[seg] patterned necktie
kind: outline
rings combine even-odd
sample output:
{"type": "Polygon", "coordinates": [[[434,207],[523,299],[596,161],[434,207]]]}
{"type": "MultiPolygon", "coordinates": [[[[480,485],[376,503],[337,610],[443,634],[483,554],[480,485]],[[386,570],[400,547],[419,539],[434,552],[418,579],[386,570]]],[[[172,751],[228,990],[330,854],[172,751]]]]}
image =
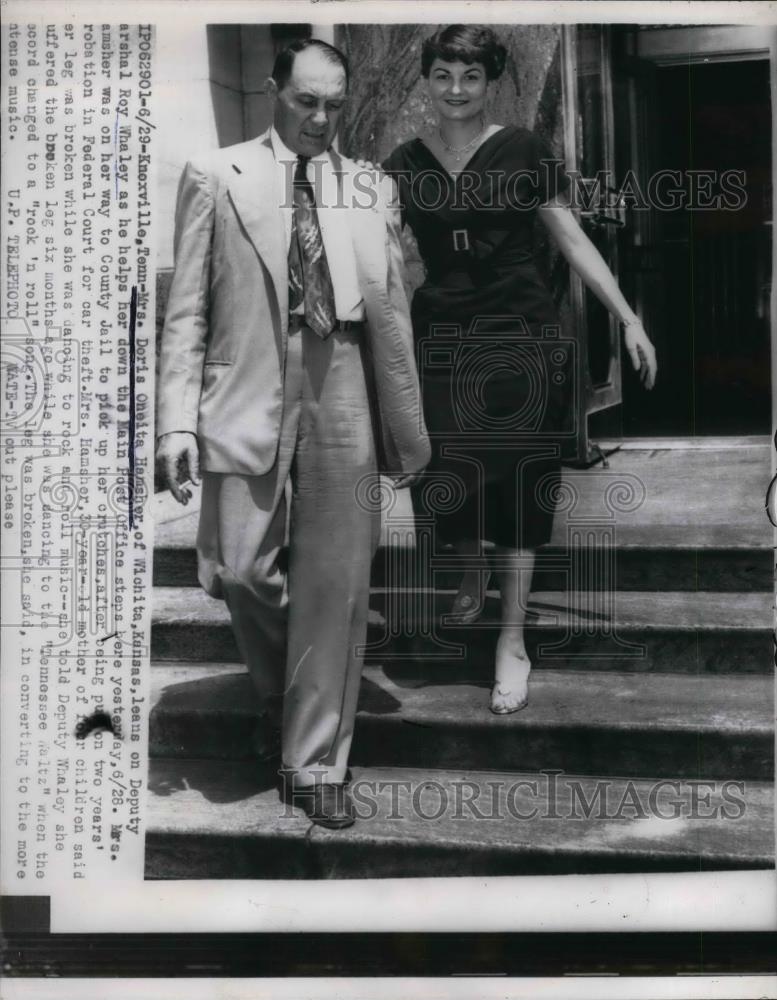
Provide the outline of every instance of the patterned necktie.
{"type": "Polygon", "coordinates": [[[308,157],[298,156],[294,177],[293,200],[293,217],[289,255],[289,310],[293,310],[303,303],[306,324],[322,339],[331,334],[336,322],[336,313],[334,292],[318,219],[313,189],[307,177],[308,157]]]}

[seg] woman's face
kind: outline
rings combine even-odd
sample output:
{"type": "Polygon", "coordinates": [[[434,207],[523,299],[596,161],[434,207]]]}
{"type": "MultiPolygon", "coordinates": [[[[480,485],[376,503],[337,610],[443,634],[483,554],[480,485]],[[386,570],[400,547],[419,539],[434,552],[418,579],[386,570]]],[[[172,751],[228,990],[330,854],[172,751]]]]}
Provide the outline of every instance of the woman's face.
{"type": "Polygon", "coordinates": [[[488,82],[485,70],[481,63],[446,62],[438,58],[431,65],[428,81],[429,94],[433,105],[439,117],[444,120],[464,121],[481,115],[485,104],[488,82]]]}

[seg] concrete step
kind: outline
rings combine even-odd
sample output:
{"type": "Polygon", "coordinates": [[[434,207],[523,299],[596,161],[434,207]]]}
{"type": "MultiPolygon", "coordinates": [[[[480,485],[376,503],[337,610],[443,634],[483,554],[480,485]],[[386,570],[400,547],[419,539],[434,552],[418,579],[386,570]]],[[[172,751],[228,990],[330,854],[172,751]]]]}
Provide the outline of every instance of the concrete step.
{"type": "Polygon", "coordinates": [[[359,819],[353,828],[332,832],[311,824],[302,812],[280,805],[271,774],[250,763],[190,760],[151,761],[146,842],[147,878],[340,878],[686,871],[773,867],[773,803],[771,786],[755,782],[709,788],[682,784],[670,788],[653,782],[556,776],[529,773],[354,768],[353,792],[359,819]]]}
{"type": "MultiPolygon", "coordinates": [[[[534,584],[536,590],[566,589],[567,581],[558,563],[569,555],[569,533],[584,523],[611,527],[616,555],[615,588],[622,590],[772,591],[772,534],[762,505],[770,477],[769,439],[758,442],[751,439],[716,439],[709,448],[686,442],[658,441],[635,443],[610,457],[610,469],[564,470],[564,495],[575,499],[572,508],[556,516],[551,544],[542,550],[534,584]],[[605,499],[608,490],[620,481],[627,483],[626,492],[636,495],[642,486],[645,495],[628,510],[612,510],[605,499]]],[[[200,492],[195,490],[190,504],[182,509],[166,493],[155,496],[156,544],[154,575],[157,586],[191,586],[196,584],[195,542],[200,492]]],[[[413,519],[409,491],[396,492],[394,505],[383,519],[382,546],[375,563],[374,585],[414,583],[387,573],[386,545],[413,544],[413,519]]],[[[434,558],[435,587],[456,588],[459,572],[450,555],[442,553],[434,558]]]]}
{"type": "MultiPolygon", "coordinates": [[[[710,532],[708,544],[703,547],[688,547],[683,530],[667,529],[660,531],[644,529],[644,543],[640,543],[637,531],[632,534],[627,544],[620,538],[615,551],[614,581],[616,589],[644,591],[673,590],[740,592],[771,591],[773,577],[772,554],[768,546],[758,547],[747,545],[744,537],[740,546],[726,547],[715,543],[716,532],[710,532]]],[[[412,551],[400,557],[404,567],[398,574],[392,563],[397,559],[385,546],[378,550],[373,566],[372,585],[378,587],[412,585],[423,569],[440,589],[456,589],[462,572],[453,553],[445,550],[433,559],[429,567],[413,567],[414,557],[412,551]]],[[[196,552],[192,546],[177,547],[164,544],[164,535],[161,531],[162,543],[154,552],[154,583],[158,586],[197,586],[196,552]]],[[[570,548],[549,545],[540,549],[534,574],[534,587],[541,590],[564,589],[569,571],[559,567],[571,563],[570,548]]],[[[491,552],[487,546],[486,561],[491,552]]]]}
{"type": "MultiPolygon", "coordinates": [[[[595,593],[532,593],[527,628],[527,645],[535,667],[541,668],[683,673],[772,673],[771,598],[769,594],[667,593],[624,592],[614,595],[614,609],[599,606],[595,593]]],[[[449,608],[452,594],[383,593],[373,593],[368,640],[368,659],[374,662],[429,663],[468,663],[491,670],[497,633],[494,597],[489,602],[484,619],[470,626],[448,626],[438,617],[449,608]]],[[[239,660],[225,604],[194,588],[155,588],[151,656],[156,660],[235,662],[239,660]]]]}
{"type": "MultiPolygon", "coordinates": [[[[466,667],[451,676],[388,665],[365,668],[351,758],[355,763],[373,766],[469,767],[500,770],[558,768],[573,773],[683,778],[770,780],[774,769],[773,685],[769,677],[707,677],[659,674],[590,673],[544,670],[532,676],[530,707],[512,716],[498,717],[488,711],[489,679],[466,667]]],[[[231,664],[157,665],[152,672],[152,710],[150,718],[150,753],[156,757],[250,759],[263,737],[257,723],[258,702],[246,671],[231,664]]]]}

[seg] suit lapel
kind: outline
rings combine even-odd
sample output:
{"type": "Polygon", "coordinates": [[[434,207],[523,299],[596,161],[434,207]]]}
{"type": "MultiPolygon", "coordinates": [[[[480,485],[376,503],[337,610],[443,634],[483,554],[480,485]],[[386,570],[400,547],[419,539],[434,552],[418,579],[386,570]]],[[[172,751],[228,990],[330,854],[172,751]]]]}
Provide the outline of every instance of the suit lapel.
{"type": "MultiPolygon", "coordinates": [[[[272,278],[282,315],[288,304],[288,267],[285,226],[287,221],[280,206],[285,195],[279,188],[277,170],[268,132],[234,151],[228,184],[231,201],[250,239],[272,278]]],[[[333,167],[342,177],[345,212],[352,239],[361,285],[386,287],[387,273],[387,235],[384,215],[371,190],[363,190],[354,184],[353,165],[345,163],[337,153],[332,151],[333,167]]]]}
{"type": "Polygon", "coordinates": [[[285,232],[285,220],[280,206],[283,195],[279,190],[275,159],[271,147],[268,133],[236,150],[232,163],[228,187],[232,203],[253,245],[270,273],[282,312],[287,303],[288,273],[285,232]]]}

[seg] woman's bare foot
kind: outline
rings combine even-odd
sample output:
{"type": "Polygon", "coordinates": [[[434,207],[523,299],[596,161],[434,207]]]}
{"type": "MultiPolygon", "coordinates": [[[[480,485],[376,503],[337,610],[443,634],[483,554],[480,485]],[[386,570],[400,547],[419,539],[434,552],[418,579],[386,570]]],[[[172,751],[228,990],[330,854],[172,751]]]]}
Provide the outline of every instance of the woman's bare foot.
{"type": "Polygon", "coordinates": [[[495,682],[492,693],[490,709],[495,714],[509,714],[519,711],[528,705],[528,683],[531,666],[522,639],[502,633],[497,643],[496,657],[495,682]]]}

